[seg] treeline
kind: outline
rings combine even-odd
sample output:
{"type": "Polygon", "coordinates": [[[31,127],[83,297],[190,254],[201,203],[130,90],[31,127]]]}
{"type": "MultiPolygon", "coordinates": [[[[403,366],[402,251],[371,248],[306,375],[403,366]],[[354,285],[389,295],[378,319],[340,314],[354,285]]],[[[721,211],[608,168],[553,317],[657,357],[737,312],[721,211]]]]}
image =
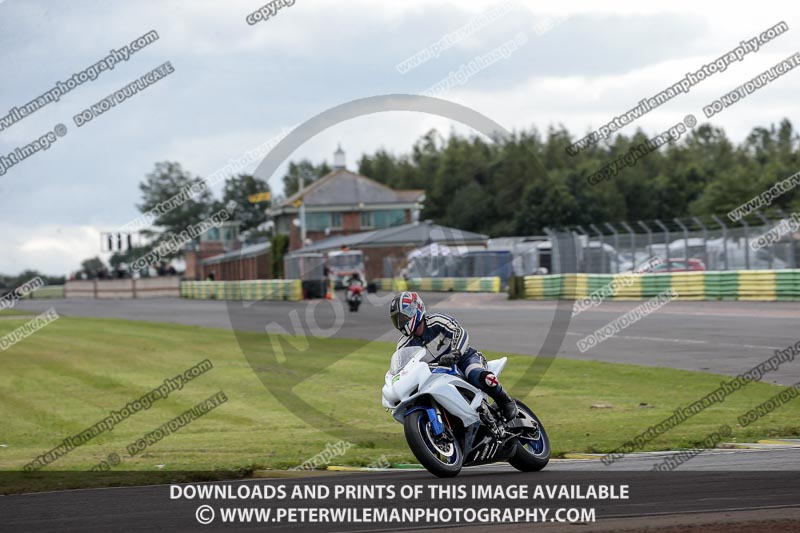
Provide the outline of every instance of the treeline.
{"type": "MultiPolygon", "coordinates": [[[[588,184],[588,177],[649,138],[641,129],[630,135],[621,134],[572,156],[565,149],[582,135],[571,134],[564,127],[514,132],[510,138],[496,143],[480,137],[451,134],[446,138],[433,129],[416,141],[408,153],[394,154],[382,149],[359,159],[357,172],[397,189],[424,189],[427,194],[422,217],[444,225],[496,236],[521,235],[541,235],[545,227],[560,228],[595,223],[660,219],[667,223],[676,217],[724,215],[800,170],[800,137],[787,118],[779,124],[754,128],[740,144],[732,143],[723,130],[708,124],[698,125],[679,140],[643,157],[634,166],[622,169],[618,175],[597,185],[588,184]]],[[[111,256],[111,268],[145,254],[164,238],[202,220],[232,200],[239,204],[234,215],[244,242],[260,242],[274,237],[267,221],[266,204],[249,204],[248,195],[271,190],[264,180],[245,174],[228,178],[219,200],[206,190],[154,220],[149,244],[111,256]]],[[[175,162],[160,162],[141,184],[140,213],[145,213],[202,180],[175,162]]],[[[283,178],[284,197],[295,193],[301,180],[307,185],[331,171],[326,161],[315,164],[305,159],[290,163],[283,178]]],[[[800,211],[800,192],[794,189],[776,198],[764,213],[800,211]]],[[[105,268],[98,258],[82,266],[82,271],[105,268]]]]}
{"type": "MultiPolygon", "coordinates": [[[[622,134],[570,157],[565,149],[581,135],[575,135],[563,128],[551,128],[544,134],[536,130],[517,132],[507,141],[494,143],[477,136],[467,137],[451,134],[446,139],[434,130],[419,138],[409,153],[396,155],[383,150],[362,157],[358,164],[359,173],[395,188],[419,188],[428,191],[423,216],[442,224],[496,236],[541,234],[544,227],[567,227],[579,224],[660,219],[670,222],[674,217],[723,215],[800,170],[800,138],[787,118],[778,125],[754,128],[741,144],[731,142],[723,130],[708,124],[699,125],[680,140],[644,157],[609,180],[596,185],[590,185],[586,178],[648,138],[640,129],[630,136],[622,134]]],[[[800,192],[793,190],[778,198],[766,212],[780,207],[788,212],[800,208],[800,192]]]]}
{"type": "Polygon", "coordinates": [[[64,285],[66,277],[62,276],[52,276],[43,274],[36,270],[27,269],[17,275],[8,275],[0,274],[0,296],[18,288],[36,278],[40,277],[45,285],[64,285]]]}

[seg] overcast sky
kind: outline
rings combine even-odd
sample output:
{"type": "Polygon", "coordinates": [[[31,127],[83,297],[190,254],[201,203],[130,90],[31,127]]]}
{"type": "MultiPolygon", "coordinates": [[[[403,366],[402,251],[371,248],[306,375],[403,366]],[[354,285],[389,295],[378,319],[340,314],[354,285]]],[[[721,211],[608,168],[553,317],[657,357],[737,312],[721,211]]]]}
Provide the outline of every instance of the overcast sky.
{"type": "MultiPolygon", "coordinates": [[[[561,124],[581,135],[627,109],[782,20],[791,28],[756,52],[641,118],[623,131],[629,134],[638,126],[655,135],[690,113],[703,120],[702,107],[800,49],[800,10],[796,2],[704,2],[605,2],[515,2],[423,0],[298,0],[265,20],[250,26],[245,17],[266,3],[257,1],[218,1],[0,0],[0,121],[13,106],[21,106],[152,29],[160,39],[39,110],[0,131],[0,157],[64,124],[68,131],[47,150],[32,155],[0,176],[0,273],[13,274],[29,267],[52,274],[66,274],[78,268],[80,260],[99,254],[99,232],[113,230],[138,216],[139,183],[159,160],[177,161],[195,175],[205,176],[286,129],[303,122],[332,107],[358,98],[393,93],[419,94],[476,58],[524,34],[526,41],[502,59],[471,76],[465,83],[439,95],[484,114],[510,130],[561,124]],[[71,117],[168,60],[175,72],[78,128],[71,117]],[[396,65],[499,4],[504,6],[501,17],[472,32],[424,64],[401,75],[396,65]]],[[[331,160],[340,141],[352,169],[360,156],[382,147],[403,154],[429,128],[467,132],[467,127],[424,114],[393,112],[359,118],[337,125],[305,143],[290,159],[331,160]]],[[[800,123],[800,68],[710,119],[738,142],[753,128],[788,118],[800,123]]],[[[282,168],[269,179],[274,190],[281,191],[282,168]]]]}

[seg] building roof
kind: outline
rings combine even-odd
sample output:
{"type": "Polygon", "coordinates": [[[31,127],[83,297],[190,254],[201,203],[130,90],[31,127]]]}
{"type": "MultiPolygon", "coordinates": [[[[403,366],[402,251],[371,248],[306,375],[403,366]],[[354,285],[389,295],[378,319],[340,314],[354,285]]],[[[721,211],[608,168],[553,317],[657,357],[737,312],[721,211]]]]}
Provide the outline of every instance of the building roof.
{"type": "Polygon", "coordinates": [[[312,183],[301,194],[299,191],[276,206],[278,210],[293,208],[293,204],[302,198],[307,207],[352,205],[356,206],[372,204],[406,204],[421,201],[424,197],[424,190],[395,190],[359,174],[350,171],[346,169],[337,169],[312,183]]]}
{"type": "Polygon", "coordinates": [[[348,235],[335,236],[312,244],[293,253],[319,252],[339,249],[343,246],[350,248],[386,246],[403,246],[408,245],[418,247],[434,242],[443,244],[464,245],[485,244],[489,236],[439,225],[426,221],[348,235]]]}
{"type": "Polygon", "coordinates": [[[231,260],[238,259],[242,259],[260,255],[269,251],[271,244],[270,242],[266,242],[245,246],[240,249],[207,258],[200,262],[205,265],[217,264],[231,260]]]}

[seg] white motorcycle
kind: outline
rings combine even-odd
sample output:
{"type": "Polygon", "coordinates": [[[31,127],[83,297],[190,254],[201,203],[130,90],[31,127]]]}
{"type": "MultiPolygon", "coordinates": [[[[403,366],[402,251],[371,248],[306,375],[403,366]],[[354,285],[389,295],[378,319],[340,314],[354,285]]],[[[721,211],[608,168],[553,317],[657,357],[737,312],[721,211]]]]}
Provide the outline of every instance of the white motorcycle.
{"type": "MultiPolygon", "coordinates": [[[[550,443],[544,428],[537,416],[525,405],[517,399],[518,416],[511,420],[505,420],[496,406],[489,404],[485,393],[468,383],[455,366],[449,368],[429,365],[432,357],[424,347],[405,347],[393,353],[382,391],[382,403],[404,427],[405,436],[412,453],[428,471],[439,477],[454,477],[465,467],[507,461],[519,471],[539,471],[548,464],[550,456],[550,443]]],[[[487,363],[488,370],[499,376],[508,360],[504,357],[487,363]]]]}

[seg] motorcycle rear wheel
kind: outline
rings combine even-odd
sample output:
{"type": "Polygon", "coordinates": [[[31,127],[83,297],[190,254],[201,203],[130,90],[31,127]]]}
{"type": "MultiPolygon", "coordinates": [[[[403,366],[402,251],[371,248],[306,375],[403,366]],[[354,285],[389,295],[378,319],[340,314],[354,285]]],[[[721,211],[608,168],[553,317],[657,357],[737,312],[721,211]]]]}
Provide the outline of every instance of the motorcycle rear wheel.
{"type": "Polygon", "coordinates": [[[529,417],[535,420],[538,425],[538,438],[533,438],[537,435],[530,435],[531,438],[517,437],[517,443],[516,450],[513,456],[507,460],[515,469],[525,472],[540,471],[548,464],[550,457],[550,446],[549,439],[542,423],[529,407],[517,399],[516,402],[521,416],[529,417]]]}
{"type": "Polygon", "coordinates": [[[463,463],[463,454],[458,441],[454,438],[450,429],[446,427],[442,436],[435,436],[426,412],[421,410],[410,413],[404,420],[404,431],[406,439],[413,454],[426,469],[437,477],[443,478],[456,476],[461,470],[463,463]]]}

